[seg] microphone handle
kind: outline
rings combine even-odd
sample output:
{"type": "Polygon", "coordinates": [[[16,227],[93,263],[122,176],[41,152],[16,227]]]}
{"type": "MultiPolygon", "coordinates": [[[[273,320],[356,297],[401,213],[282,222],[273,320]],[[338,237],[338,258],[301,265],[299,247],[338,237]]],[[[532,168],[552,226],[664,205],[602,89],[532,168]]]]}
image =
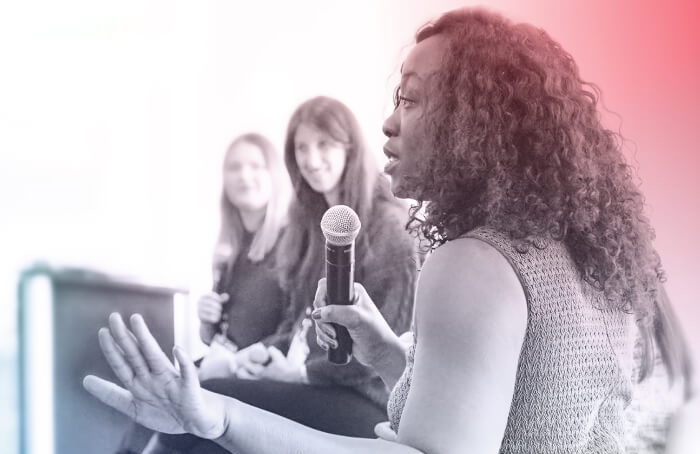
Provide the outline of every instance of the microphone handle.
{"type": "MultiPolygon", "coordinates": [[[[331,304],[350,305],[354,300],[354,244],[343,246],[334,246],[327,243],[326,250],[327,303],[331,304]]],[[[332,363],[341,365],[349,363],[352,357],[352,340],[347,330],[344,326],[333,323],[332,325],[335,330],[338,347],[328,349],[328,360],[332,363]]]]}

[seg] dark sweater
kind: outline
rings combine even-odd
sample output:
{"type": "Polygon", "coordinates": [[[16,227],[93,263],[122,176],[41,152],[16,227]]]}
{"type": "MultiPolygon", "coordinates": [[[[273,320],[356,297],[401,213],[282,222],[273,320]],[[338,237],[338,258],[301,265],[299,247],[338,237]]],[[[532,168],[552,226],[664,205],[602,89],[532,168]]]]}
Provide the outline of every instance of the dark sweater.
{"type": "MultiPolygon", "coordinates": [[[[412,317],[414,294],[417,271],[416,247],[414,241],[404,228],[407,218],[407,211],[404,205],[389,195],[375,199],[371,217],[367,219],[361,219],[362,227],[366,232],[369,242],[366,255],[356,257],[355,270],[355,281],[362,284],[390,326],[399,335],[409,330],[412,317]]],[[[312,327],[307,333],[307,341],[310,351],[305,363],[309,382],[313,384],[332,384],[350,386],[379,405],[384,407],[388,398],[388,390],[378,375],[354,359],[347,365],[334,365],[327,360],[327,353],[317,345],[315,331],[312,327]]],[[[276,333],[263,341],[267,345],[273,345],[284,352],[288,350],[292,337],[306,315],[303,309],[300,314],[296,314],[283,321],[276,333]]],[[[313,301],[309,301],[309,308],[313,301]]]]}
{"type": "MultiPolygon", "coordinates": [[[[274,250],[269,252],[264,259],[259,262],[252,262],[248,257],[254,233],[245,232],[241,240],[240,249],[234,262],[226,267],[219,282],[215,287],[216,293],[229,293],[229,300],[224,304],[223,313],[228,323],[226,334],[229,339],[242,349],[274,333],[282,318],[284,297],[273,264],[274,250]]],[[[221,321],[216,329],[220,330],[221,321]]]]}

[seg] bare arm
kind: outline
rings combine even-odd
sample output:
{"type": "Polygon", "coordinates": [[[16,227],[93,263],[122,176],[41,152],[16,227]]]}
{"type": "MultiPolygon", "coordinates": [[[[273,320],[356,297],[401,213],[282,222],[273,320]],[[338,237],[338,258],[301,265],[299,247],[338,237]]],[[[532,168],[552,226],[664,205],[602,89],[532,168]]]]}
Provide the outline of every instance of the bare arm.
{"type": "Polygon", "coordinates": [[[346,454],[421,454],[421,452],[411,447],[379,439],[368,439],[339,436],[318,431],[271,413],[230,398],[226,397],[227,421],[227,429],[221,437],[215,440],[218,444],[232,452],[240,453],[273,454],[325,454],[329,453],[346,454]]]}
{"type": "Polygon", "coordinates": [[[133,335],[128,331],[117,315],[110,317],[110,329],[100,331],[101,345],[110,364],[127,389],[91,376],[85,378],[85,387],[103,402],[123,412],[147,427],[167,433],[189,432],[201,437],[212,439],[232,452],[256,454],[339,453],[440,454],[463,453],[494,453],[498,451],[510,408],[519,353],[526,324],[525,299],[517,277],[506,261],[492,248],[475,240],[457,240],[440,248],[425,267],[418,292],[416,317],[418,340],[412,387],[402,417],[397,442],[343,437],[320,432],[230,398],[202,390],[198,382],[196,369],[181,349],[174,349],[180,367],[179,372],[165,357],[140,317],[132,317],[133,335]],[[459,270],[459,279],[454,279],[454,270],[459,270]]]}
{"type": "Polygon", "coordinates": [[[176,347],[173,352],[181,368],[176,369],[158,346],[142,318],[137,315],[131,317],[131,331],[118,314],[111,314],[108,327],[99,331],[100,344],[106,359],[122,383],[124,388],[94,376],[84,378],[84,387],[102,402],[122,412],[148,428],[166,433],[178,433],[189,432],[203,438],[212,439],[233,452],[244,454],[296,454],[304,452],[309,454],[334,452],[353,454],[358,453],[421,454],[413,448],[377,439],[358,439],[333,435],[314,430],[231,398],[202,389],[199,383],[195,366],[182,349],[176,347]]]}
{"type": "MultiPolygon", "coordinates": [[[[226,432],[217,442],[234,452],[289,453],[417,453],[436,454],[467,453],[497,453],[504,433],[514,389],[518,361],[527,322],[526,300],[519,279],[505,258],[492,247],[477,240],[456,240],[439,249],[424,267],[418,287],[416,320],[418,339],[412,386],[402,417],[397,442],[341,437],[318,432],[235,402],[227,406],[231,411],[226,432]]],[[[404,348],[395,336],[355,344],[382,345],[381,349],[374,351],[370,360],[358,351],[388,382],[395,382],[405,365],[404,348]]],[[[372,306],[362,307],[363,302],[372,300],[360,298],[356,307],[340,315],[347,323],[353,339],[364,335],[360,328],[375,319],[366,313],[372,306]]],[[[375,334],[391,332],[375,328],[368,331],[375,334]]],[[[318,285],[321,290],[316,299],[323,298],[323,285],[318,285]]],[[[339,312],[333,307],[334,315],[339,318],[339,312]]]]}
{"type": "Polygon", "coordinates": [[[527,323],[526,299],[517,275],[504,257],[492,247],[475,239],[459,239],[447,243],[434,252],[424,265],[419,281],[416,305],[416,326],[417,344],[411,388],[404,409],[398,433],[398,442],[409,445],[428,453],[497,453],[500,447],[512,400],[519,356],[527,323]]]}

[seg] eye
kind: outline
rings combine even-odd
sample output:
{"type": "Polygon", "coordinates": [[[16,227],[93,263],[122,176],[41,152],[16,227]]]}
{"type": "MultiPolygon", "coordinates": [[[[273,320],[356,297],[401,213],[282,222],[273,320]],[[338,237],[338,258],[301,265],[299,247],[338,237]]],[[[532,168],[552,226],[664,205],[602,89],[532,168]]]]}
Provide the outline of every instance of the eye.
{"type": "Polygon", "coordinates": [[[398,96],[398,101],[399,105],[401,105],[405,107],[409,107],[415,104],[414,100],[401,95],[398,96]]]}

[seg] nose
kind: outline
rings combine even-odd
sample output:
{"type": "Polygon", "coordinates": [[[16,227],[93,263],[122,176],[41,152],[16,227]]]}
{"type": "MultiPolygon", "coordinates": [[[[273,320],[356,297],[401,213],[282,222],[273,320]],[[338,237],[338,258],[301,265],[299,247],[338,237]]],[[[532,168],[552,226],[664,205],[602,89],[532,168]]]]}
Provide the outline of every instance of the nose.
{"type": "Polygon", "coordinates": [[[395,109],[386,119],[383,124],[382,129],[383,134],[388,138],[396,137],[399,133],[399,129],[398,114],[399,109],[395,109]]]}
{"type": "Polygon", "coordinates": [[[248,166],[245,165],[240,168],[239,172],[239,176],[240,180],[244,182],[248,182],[251,180],[252,176],[252,169],[248,166]]]}
{"type": "Polygon", "coordinates": [[[304,156],[304,160],[303,165],[308,169],[313,170],[318,169],[321,165],[322,160],[321,155],[319,151],[316,147],[312,146],[307,150],[304,156]]]}

